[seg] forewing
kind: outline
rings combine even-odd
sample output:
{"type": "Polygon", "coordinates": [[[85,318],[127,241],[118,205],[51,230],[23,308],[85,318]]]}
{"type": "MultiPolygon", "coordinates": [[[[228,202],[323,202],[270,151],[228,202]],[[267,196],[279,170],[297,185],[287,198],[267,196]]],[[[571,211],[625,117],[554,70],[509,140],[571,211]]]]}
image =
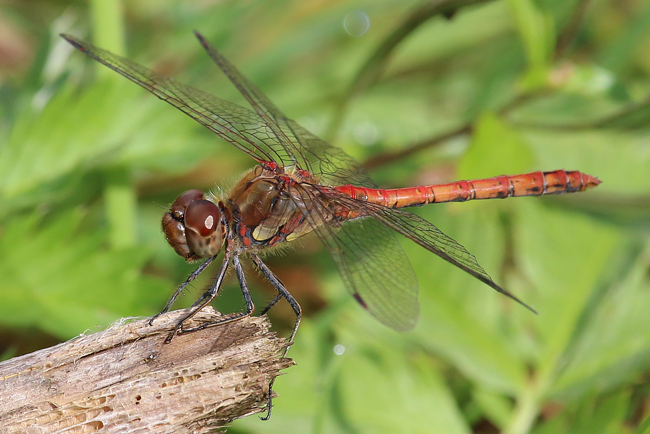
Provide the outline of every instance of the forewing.
{"type": "Polygon", "coordinates": [[[333,186],[347,184],[370,187],[374,185],[360,164],[342,150],[327,143],[311,133],[286,116],[265,96],[263,92],[252,83],[231,63],[199,33],[195,32],[197,37],[209,55],[240,92],[247,100],[256,112],[272,130],[283,150],[282,161],[290,161],[314,175],[319,175],[321,184],[333,186]]]}
{"type": "Polygon", "coordinates": [[[60,35],[75,47],[97,61],[112,69],[185,113],[227,141],[248,154],[259,162],[275,162],[283,166],[292,164],[292,160],[288,154],[284,144],[278,141],[275,131],[257,113],[233,103],[229,102],[156,73],[147,68],[127,59],[104,50],[71,35],[60,35]]]}
{"type": "Polygon", "coordinates": [[[419,313],[417,280],[414,270],[392,231],[373,218],[363,218],[341,224],[331,220],[330,210],[313,191],[298,186],[301,206],[306,217],[317,235],[330,253],[339,271],[346,288],[357,301],[382,323],[398,331],[409,331],[416,325],[419,313]]]}

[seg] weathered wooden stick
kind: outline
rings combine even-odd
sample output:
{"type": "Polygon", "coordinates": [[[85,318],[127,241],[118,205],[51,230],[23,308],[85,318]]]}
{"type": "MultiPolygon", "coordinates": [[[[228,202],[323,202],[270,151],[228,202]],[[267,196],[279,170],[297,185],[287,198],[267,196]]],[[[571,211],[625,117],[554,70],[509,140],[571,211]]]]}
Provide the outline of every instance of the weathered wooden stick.
{"type": "MultiPolygon", "coordinates": [[[[0,363],[0,433],[88,433],[98,431],[105,433],[211,433],[235,419],[259,412],[268,402],[268,381],[293,364],[292,360],[281,356],[287,342],[269,331],[270,324],[265,317],[247,318],[194,332],[176,335],[168,345],[163,342],[185,311],[176,311],[160,316],[150,327],[147,319],[130,322],[122,321],[101,332],[82,336],[58,345],[0,363]]],[[[194,317],[188,328],[214,321],[219,314],[211,308],[206,308],[194,317]]]]}

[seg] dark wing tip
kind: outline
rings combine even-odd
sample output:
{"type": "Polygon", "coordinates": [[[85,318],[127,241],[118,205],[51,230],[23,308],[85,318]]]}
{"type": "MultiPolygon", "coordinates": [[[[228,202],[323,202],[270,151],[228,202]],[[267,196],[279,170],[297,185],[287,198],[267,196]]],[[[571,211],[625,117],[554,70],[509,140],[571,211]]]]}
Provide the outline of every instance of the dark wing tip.
{"type": "Polygon", "coordinates": [[[466,271],[498,292],[504,295],[527,309],[536,315],[539,314],[535,309],[526,303],[510,292],[503,288],[497,284],[486,274],[475,273],[474,270],[468,270],[462,267],[459,267],[466,271]]]}
{"type": "Polygon", "coordinates": [[[515,301],[519,304],[531,311],[533,313],[537,315],[539,314],[538,311],[533,308],[515,296],[511,293],[499,287],[500,288],[496,290],[505,295],[515,301]]]}
{"type": "Polygon", "coordinates": [[[193,31],[195,36],[204,47],[206,46],[207,42],[207,41],[205,38],[199,31],[195,30],[193,31]]]}
{"type": "Polygon", "coordinates": [[[84,46],[82,41],[76,37],[68,34],[62,33],[59,35],[63,38],[76,48],[81,51],[85,52],[86,50],[84,46]]]}
{"type": "Polygon", "coordinates": [[[538,311],[527,304],[520,301],[518,302],[523,305],[526,308],[532,312],[533,314],[538,315],[539,315],[539,313],[538,311]]]}
{"type": "MultiPolygon", "coordinates": [[[[230,72],[235,69],[234,65],[230,65],[229,63],[221,54],[201,33],[194,29],[194,33],[197,38],[210,57],[211,57],[224,72],[226,76],[230,77],[232,73],[230,72]],[[224,70],[224,64],[226,64],[225,68],[229,71],[224,70]]],[[[234,83],[236,87],[242,92],[239,83],[234,83]]],[[[240,77],[238,81],[246,80],[244,77],[240,77]]],[[[234,79],[230,78],[231,82],[234,79]]]]}

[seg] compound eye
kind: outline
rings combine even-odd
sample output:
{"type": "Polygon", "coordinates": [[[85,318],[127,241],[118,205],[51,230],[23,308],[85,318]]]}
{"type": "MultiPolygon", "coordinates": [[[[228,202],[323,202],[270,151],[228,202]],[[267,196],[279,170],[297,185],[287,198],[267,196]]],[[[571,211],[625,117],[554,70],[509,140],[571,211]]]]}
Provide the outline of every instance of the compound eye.
{"type": "Polygon", "coordinates": [[[214,203],[207,200],[194,200],[187,206],[184,217],[185,227],[193,230],[201,236],[203,237],[207,237],[213,234],[220,225],[220,210],[214,203]]]}
{"type": "Polygon", "coordinates": [[[171,212],[178,218],[182,219],[183,218],[187,208],[192,202],[205,199],[205,195],[203,191],[196,189],[192,189],[187,191],[186,191],[177,197],[172,204],[171,208],[171,212]]]}

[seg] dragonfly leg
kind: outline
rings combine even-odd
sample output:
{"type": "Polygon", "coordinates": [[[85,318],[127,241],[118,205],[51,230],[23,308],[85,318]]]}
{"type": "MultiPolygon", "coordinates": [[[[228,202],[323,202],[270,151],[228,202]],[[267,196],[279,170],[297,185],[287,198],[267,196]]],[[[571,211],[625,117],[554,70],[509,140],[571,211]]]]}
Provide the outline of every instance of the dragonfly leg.
{"type": "MultiPolygon", "coordinates": [[[[279,294],[262,312],[263,315],[282,298],[285,298],[292,308],[296,316],[296,321],[295,323],[289,339],[289,343],[284,351],[283,357],[287,356],[289,349],[292,344],[300,324],[302,311],[300,306],[293,296],[288,291],[284,285],[280,280],[257,255],[250,255],[253,261],[268,280],[275,287],[279,294]]],[[[274,378],[269,381],[269,401],[267,415],[261,418],[262,420],[266,420],[270,419],[272,408],[272,390],[275,379],[274,378]]]]}
{"type": "Polygon", "coordinates": [[[280,294],[279,294],[260,312],[260,316],[264,315],[279,301],[283,298],[285,298],[280,294]]]}
{"type": "MultiPolygon", "coordinates": [[[[189,276],[178,288],[169,300],[163,310],[159,313],[155,315],[150,319],[149,324],[151,326],[156,318],[165,313],[169,311],[176,298],[177,298],[190,282],[194,280],[213,262],[217,255],[210,257],[200,265],[197,269],[192,272],[189,276]]],[[[200,300],[204,299],[202,297],[200,300]]]]}
{"type": "Polygon", "coordinates": [[[181,330],[184,322],[192,318],[197,313],[212,301],[217,294],[222,284],[230,264],[230,253],[227,251],[217,277],[211,287],[203,295],[199,300],[203,302],[199,304],[195,303],[191,308],[190,312],[180,319],[170,335],[166,338],[165,343],[169,343],[178,331],[181,330]]]}
{"type": "MultiPolygon", "coordinates": [[[[211,288],[193,305],[194,309],[180,321],[175,330],[181,328],[183,332],[192,332],[234,321],[251,315],[254,310],[254,304],[246,281],[244,272],[240,262],[238,254],[234,254],[232,258],[233,265],[246,303],[246,311],[225,315],[221,317],[217,320],[191,329],[182,329],[182,323],[194,315],[213,300],[217,294],[222,280],[229,265],[223,265],[215,282],[211,288]]],[[[228,263],[224,258],[224,264],[228,263]]]]}

